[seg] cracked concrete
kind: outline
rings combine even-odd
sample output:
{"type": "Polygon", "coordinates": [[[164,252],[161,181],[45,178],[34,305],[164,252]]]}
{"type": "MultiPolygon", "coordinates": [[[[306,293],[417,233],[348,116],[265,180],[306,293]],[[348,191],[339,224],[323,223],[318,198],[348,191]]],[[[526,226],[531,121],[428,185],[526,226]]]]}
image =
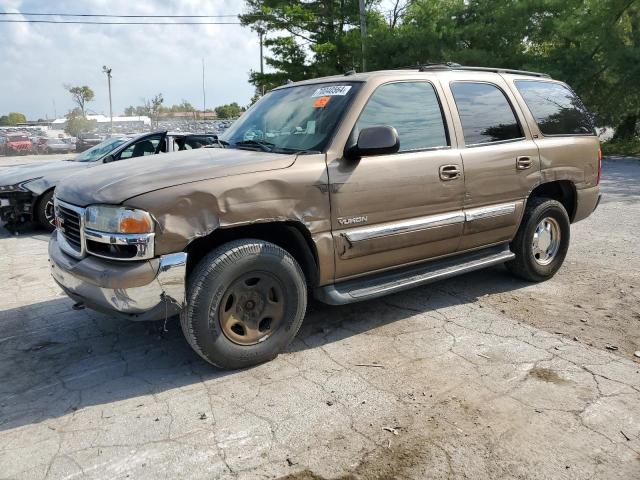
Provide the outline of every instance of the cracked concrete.
{"type": "Polygon", "coordinates": [[[512,280],[500,267],[360,304],[341,307],[311,306],[301,332],[287,352],[268,364],[237,372],[220,372],[203,363],[188,347],[176,322],[169,322],[165,333],[155,324],[127,323],[88,310],[75,311],[49,277],[46,259],[46,235],[33,231],[17,238],[0,229],[0,325],[0,479],[215,478],[250,479],[340,479],[509,478],[600,479],[640,477],[640,365],[629,352],[638,350],[640,271],[637,240],[640,223],[640,164],[626,161],[605,163],[605,201],[593,217],[574,226],[572,244],[565,268],[548,283],[533,285],[512,280]],[[606,350],[605,344],[620,346],[617,351],[606,350]]]}

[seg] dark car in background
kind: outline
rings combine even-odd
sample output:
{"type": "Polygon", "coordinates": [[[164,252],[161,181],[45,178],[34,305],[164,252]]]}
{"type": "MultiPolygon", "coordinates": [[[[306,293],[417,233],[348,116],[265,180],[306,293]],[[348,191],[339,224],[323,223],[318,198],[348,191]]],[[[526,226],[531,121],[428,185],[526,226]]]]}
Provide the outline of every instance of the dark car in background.
{"type": "Polygon", "coordinates": [[[170,133],[161,130],[159,132],[113,137],[103,141],[73,158],[43,163],[22,165],[0,169],[0,219],[10,225],[14,225],[35,221],[48,230],[53,230],[54,226],[53,204],[52,200],[54,189],[59,181],[81,171],[112,162],[161,153],[179,151],[217,145],[217,136],[212,134],[170,133]]]}
{"type": "Polygon", "coordinates": [[[105,140],[105,136],[100,135],[96,133],[83,133],[78,135],[76,143],[75,148],[78,153],[88,150],[90,148],[99,144],[105,140]]]}

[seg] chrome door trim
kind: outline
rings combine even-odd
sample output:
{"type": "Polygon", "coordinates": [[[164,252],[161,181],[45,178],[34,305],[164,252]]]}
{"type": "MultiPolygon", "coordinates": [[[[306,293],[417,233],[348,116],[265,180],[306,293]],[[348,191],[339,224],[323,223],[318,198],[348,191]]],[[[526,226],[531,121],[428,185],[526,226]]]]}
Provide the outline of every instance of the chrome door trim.
{"type": "Polygon", "coordinates": [[[411,232],[430,228],[446,226],[458,224],[464,222],[465,216],[462,211],[449,212],[449,213],[433,215],[376,226],[353,229],[343,233],[346,239],[350,242],[357,242],[386,236],[411,232]]]}
{"type": "Polygon", "coordinates": [[[503,204],[494,205],[470,209],[465,211],[465,217],[467,222],[488,218],[506,215],[514,214],[516,209],[516,203],[507,203],[503,204]]]}

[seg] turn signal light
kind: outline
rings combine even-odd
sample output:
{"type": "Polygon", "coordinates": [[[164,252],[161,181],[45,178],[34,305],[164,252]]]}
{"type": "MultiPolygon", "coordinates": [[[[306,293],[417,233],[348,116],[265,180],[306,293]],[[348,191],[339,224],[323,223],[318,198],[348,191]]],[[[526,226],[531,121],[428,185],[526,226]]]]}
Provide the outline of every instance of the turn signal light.
{"type": "Polygon", "coordinates": [[[120,219],[119,230],[122,233],[147,233],[152,231],[152,225],[150,220],[147,216],[139,217],[132,216],[120,219]]]}

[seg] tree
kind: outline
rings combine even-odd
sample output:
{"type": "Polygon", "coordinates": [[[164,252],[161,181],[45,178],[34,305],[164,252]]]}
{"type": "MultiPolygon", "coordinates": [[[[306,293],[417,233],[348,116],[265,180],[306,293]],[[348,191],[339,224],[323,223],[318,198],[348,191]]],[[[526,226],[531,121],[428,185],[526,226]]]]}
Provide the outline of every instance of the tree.
{"type": "Polygon", "coordinates": [[[0,125],[12,126],[16,125],[20,123],[25,123],[27,120],[24,114],[17,112],[11,112],[7,115],[0,116],[0,125]]]}
{"type": "MultiPolygon", "coordinates": [[[[272,51],[266,58],[267,65],[271,66],[274,72],[262,74],[255,72],[251,72],[250,81],[257,87],[271,88],[282,84],[287,80],[297,80],[345,72],[361,62],[361,55],[358,26],[360,22],[358,0],[246,0],[248,13],[240,16],[241,22],[257,31],[286,32],[285,35],[267,37],[263,44],[272,51]]],[[[368,23],[384,22],[383,16],[372,10],[368,18],[368,23]]],[[[376,4],[379,0],[367,0],[369,6],[376,4]]]]}
{"type": "Polygon", "coordinates": [[[234,103],[222,105],[215,108],[215,112],[218,118],[223,119],[233,119],[239,117],[242,112],[242,108],[235,102],[234,103]]]}
{"type": "Polygon", "coordinates": [[[66,115],[67,120],[65,130],[69,135],[77,137],[81,133],[89,131],[95,128],[97,124],[96,120],[88,120],[83,114],[80,108],[75,108],[66,115]]]}
{"type": "MultiPolygon", "coordinates": [[[[162,93],[158,93],[150,100],[143,99],[143,105],[139,111],[144,115],[148,115],[151,119],[152,126],[157,128],[159,115],[162,109],[162,105],[164,101],[162,93]]],[[[140,115],[140,113],[137,114],[140,115]]]]}
{"type": "Polygon", "coordinates": [[[73,100],[78,106],[80,110],[83,117],[86,117],[86,104],[94,99],[95,94],[91,88],[87,86],[75,86],[65,85],[65,89],[71,94],[73,100]]]}

